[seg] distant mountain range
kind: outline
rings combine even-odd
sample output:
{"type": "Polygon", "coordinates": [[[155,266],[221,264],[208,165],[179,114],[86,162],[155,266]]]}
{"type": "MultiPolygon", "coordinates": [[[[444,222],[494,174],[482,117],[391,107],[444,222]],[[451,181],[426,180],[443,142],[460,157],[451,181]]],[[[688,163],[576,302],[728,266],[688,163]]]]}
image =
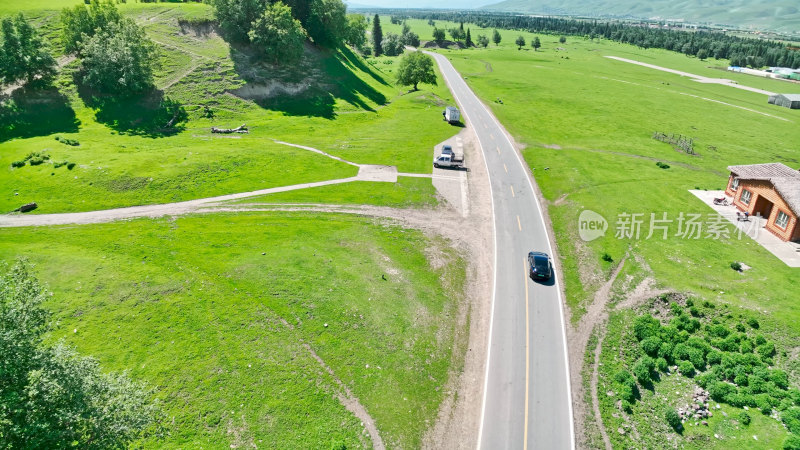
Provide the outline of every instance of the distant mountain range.
{"type": "Polygon", "coordinates": [[[575,15],[606,18],[610,17],[651,19],[660,20],[681,20],[694,23],[698,22],[773,30],[788,33],[800,33],[800,1],[796,0],[506,0],[499,3],[481,7],[486,10],[516,12],[536,14],[575,15]]]}

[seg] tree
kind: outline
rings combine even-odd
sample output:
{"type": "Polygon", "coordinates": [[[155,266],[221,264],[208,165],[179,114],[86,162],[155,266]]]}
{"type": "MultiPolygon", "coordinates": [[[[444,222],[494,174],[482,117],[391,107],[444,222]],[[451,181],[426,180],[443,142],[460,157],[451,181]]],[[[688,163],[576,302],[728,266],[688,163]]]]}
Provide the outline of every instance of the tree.
{"type": "Polygon", "coordinates": [[[346,7],[341,0],[314,0],[311,4],[311,12],[305,29],[309,37],[313,40],[316,45],[329,48],[335,48],[341,43],[345,36],[346,24],[346,7]]]}
{"type": "Polygon", "coordinates": [[[65,49],[65,53],[73,53],[79,51],[81,42],[85,39],[93,36],[98,29],[103,29],[111,23],[118,23],[122,17],[115,5],[111,0],[102,1],[96,0],[92,0],[88,8],[83,4],[77,5],[71,8],[64,8],[61,13],[62,33],[62,42],[65,49]]]}
{"type": "Polygon", "coordinates": [[[537,36],[531,41],[531,45],[534,49],[536,51],[541,47],[541,43],[539,37],[537,36]]]}
{"type": "Polygon", "coordinates": [[[470,29],[468,28],[466,32],[466,36],[465,45],[468,47],[473,47],[475,46],[471,38],[470,29]]]}
{"type": "Polygon", "coordinates": [[[407,54],[402,58],[397,69],[397,80],[400,85],[413,85],[414,91],[418,90],[417,83],[425,83],[435,85],[437,84],[432,58],[420,52],[415,51],[407,54]]]}
{"type": "Polygon", "coordinates": [[[383,35],[380,23],[380,19],[378,14],[376,13],[373,19],[372,35],[373,45],[373,52],[375,56],[380,56],[383,52],[382,43],[383,39],[383,35]]]}
{"type": "Polygon", "coordinates": [[[61,341],[53,345],[45,343],[44,336],[51,330],[50,314],[40,306],[50,296],[32,273],[29,265],[18,261],[12,268],[0,275],[0,352],[3,356],[0,360],[0,439],[2,448],[64,448],[69,447],[93,449],[126,448],[132,441],[158,433],[161,414],[158,404],[150,401],[153,391],[142,384],[134,382],[125,374],[103,373],[97,361],[89,357],[82,357],[61,341]]]}
{"type": "Polygon", "coordinates": [[[279,1],[268,6],[263,15],[255,21],[248,35],[254,49],[264,58],[274,63],[280,62],[289,63],[296,61],[302,56],[305,33],[299,21],[292,16],[291,9],[283,3],[279,1]]]}
{"type": "Polygon", "coordinates": [[[403,45],[406,45],[414,47],[419,47],[420,43],[420,39],[418,35],[414,32],[409,32],[401,36],[401,41],[403,45]]]}
{"type": "Polygon", "coordinates": [[[268,2],[267,0],[212,0],[212,4],[214,8],[214,14],[221,28],[226,36],[235,42],[245,43],[249,43],[249,33],[253,23],[261,17],[266,9],[268,2]]]}
{"type": "Polygon", "coordinates": [[[495,45],[499,45],[499,44],[501,41],[501,36],[497,29],[493,30],[493,35],[492,39],[495,45]]]}
{"type": "Polygon", "coordinates": [[[448,29],[449,35],[450,34],[454,41],[458,41],[464,39],[466,35],[465,36],[465,32],[461,29],[457,28],[453,28],[449,30],[448,29]]]}
{"type": "Polygon", "coordinates": [[[21,13],[13,19],[9,18],[3,19],[0,30],[0,83],[11,83],[24,79],[28,86],[40,86],[49,85],[56,73],[56,62],[50,53],[48,44],[39,36],[37,32],[25,19],[21,13]]]}
{"type": "Polygon", "coordinates": [[[561,37],[560,35],[559,42],[562,44],[566,43],[567,38],[565,38],[567,37],[562,35],[561,37]]]}
{"type": "Polygon", "coordinates": [[[480,34],[477,38],[477,44],[485,48],[487,47],[489,43],[489,39],[486,35],[480,34]]]}
{"type": "Polygon", "coordinates": [[[382,48],[386,56],[397,56],[403,53],[404,47],[402,42],[400,38],[401,37],[394,33],[387,33],[384,38],[382,42],[382,48]]]}
{"type": "Polygon", "coordinates": [[[708,58],[708,51],[705,49],[699,49],[697,53],[697,58],[701,60],[704,60],[708,58]]]}
{"type": "Polygon", "coordinates": [[[129,19],[124,19],[120,22],[109,24],[106,28],[102,29],[81,46],[80,53],[84,55],[80,75],[82,83],[100,93],[128,95],[134,94],[152,87],[154,66],[157,60],[157,51],[155,46],[145,35],[144,31],[129,19]]]}
{"type": "Polygon", "coordinates": [[[525,46],[526,43],[524,38],[521,34],[516,40],[515,42],[518,46],[518,50],[525,46]]]}
{"type": "Polygon", "coordinates": [[[344,41],[357,49],[362,47],[366,41],[366,34],[365,34],[368,24],[366,17],[360,14],[349,14],[347,17],[347,22],[344,41]]]}
{"type": "Polygon", "coordinates": [[[433,39],[438,43],[442,42],[446,37],[445,34],[445,30],[443,29],[434,28],[433,33],[433,39]]]}

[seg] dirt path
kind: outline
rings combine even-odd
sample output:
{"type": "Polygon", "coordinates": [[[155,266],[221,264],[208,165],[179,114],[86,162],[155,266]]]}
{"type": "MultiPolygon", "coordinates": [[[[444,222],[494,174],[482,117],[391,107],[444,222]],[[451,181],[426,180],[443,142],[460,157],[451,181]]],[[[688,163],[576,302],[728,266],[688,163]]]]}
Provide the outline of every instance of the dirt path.
{"type": "MultiPolygon", "coordinates": [[[[479,426],[489,320],[494,251],[491,227],[492,212],[487,173],[480,152],[474,142],[472,131],[468,129],[460,133],[472,168],[467,178],[469,211],[465,216],[453,207],[445,206],[434,209],[403,209],[365,205],[287,204],[231,204],[226,202],[266,194],[362,180],[397,178],[397,171],[387,171],[387,166],[358,165],[310,147],[278,141],[278,143],[315,152],[359,167],[359,174],[354,177],[266,189],[174,203],[75,213],[31,215],[12,214],[0,215],[0,227],[14,227],[101,223],[143,217],[155,217],[228,212],[291,211],[355,214],[393,221],[402,226],[420,230],[428,236],[446,238],[467,262],[467,280],[464,301],[459,304],[456,316],[456,342],[462,344],[453,346],[454,358],[461,357],[457,352],[465,350],[463,369],[451,371],[444,389],[445,394],[435,421],[423,437],[423,448],[444,448],[471,449],[475,447],[479,426]]],[[[374,448],[383,448],[378,431],[366,410],[346,388],[340,400],[351,412],[362,420],[370,434],[374,448]]],[[[407,176],[432,176],[429,174],[403,174],[407,176]]]]}
{"type": "Polygon", "coordinates": [[[676,70],[625,58],[613,56],[604,56],[607,58],[629,63],[678,75],[691,78],[696,81],[701,83],[716,84],[724,85],[765,95],[775,95],[775,93],[768,91],[739,84],[729,79],[713,78],[703,76],[676,70]]]}

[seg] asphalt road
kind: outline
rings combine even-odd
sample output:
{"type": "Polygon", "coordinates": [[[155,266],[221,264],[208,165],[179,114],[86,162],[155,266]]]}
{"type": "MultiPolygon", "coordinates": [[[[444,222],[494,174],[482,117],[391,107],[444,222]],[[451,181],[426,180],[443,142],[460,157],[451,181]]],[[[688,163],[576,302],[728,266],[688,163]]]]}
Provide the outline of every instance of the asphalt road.
{"type": "Polygon", "coordinates": [[[478,99],[444,55],[429,53],[437,62],[465,118],[475,130],[483,153],[490,181],[494,215],[495,249],[495,272],[487,366],[478,449],[574,449],[574,435],[565,332],[560,291],[555,278],[549,283],[533,282],[527,275],[527,253],[532,250],[543,251],[552,254],[542,213],[525,165],[507,137],[502,126],[478,99]]]}

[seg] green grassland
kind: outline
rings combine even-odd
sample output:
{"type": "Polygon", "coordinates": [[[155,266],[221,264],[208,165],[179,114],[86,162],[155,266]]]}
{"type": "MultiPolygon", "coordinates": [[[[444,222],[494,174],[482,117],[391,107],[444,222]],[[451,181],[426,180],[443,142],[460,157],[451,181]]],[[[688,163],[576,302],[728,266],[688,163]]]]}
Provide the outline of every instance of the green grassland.
{"type": "MultiPolygon", "coordinates": [[[[716,69],[726,61],[705,61],[659,50],[647,50],[605,41],[568,37],[565,44],[558,43],[558,36],[539,35],[543,48],[517,50],[512,40],[521,33],[529,43],[534,34],[503,30],[503,43],[484,49],[443,51],[518,142],[547,203],[560,254],[566,292],[574,324],[581,318],[595,293],[626,254],[627,263],[613,290],[618,300],[643,278],[654,277],[657,287],[685,293],[706,302],[754,311],[776,336],[791,344],[800,334],[800,315],[795,305],[798,282],[795,269],[791,269],[749,238],[739,237],[727,223],[721,236],[709,235],[707,225],[697,240],[677,236],[679,215],[697,213],[704,224],[712,210],[687,191],[691,189],[723,189],[727,181],[727,165],[778,161],[798,168],[800,152],[794,143],[800,141],[800,115],[795,111],[766,104],[766,96],[725,86],[701,84],[679,76],[612,60],[605,55],[619,56],[707,76],[734,79],[740,84],[778,92],[797,92],[796,84],[730,74],[716,69]],[[605,236],[588,243],[578,237],[578,217],[585,208],[604,215],[610,226],[605,236]],[[639,238],[616,238],[617,224],[621,213],[641,213],[642,222],[639,238]],[[696,155],[690,155],[652,138],[654,132],[681,134],[693,138],[696,155]],[[651,214],[671,219],[666,240],[659,231],[648,239],[651,214]],[[741,273],[729,268],[732,261],[742,261],[753,268],[741,273]],[[661,169],[655,162],[668,163],[669,169],[661,169]],[[612,261],[601,259],[607,253],[612,261]]],[[[715,417],[710,427],[688,427],[681,439],[669,429],[658,411],[676,398],[665,394],[676,391],[686,396],[692,381],[670,376],[657,385],[655,393],[645,392],[633,412],[643,442],[659,447],[666,443],[690,448],[744,442],[755,448],[776,448],[786,435],[780,423],[766,417],[754,417],[749,429],[738,428],[730,421],[715,417]],[[713,433],[740,440],[714,441],[713,433]]],[[[620,342],[623,324],[631,318],[614,312],[600,363],[605,372],[614,366],[614,355],[631,351],[629,343],[620,342]]],[[[612,398],[604,399],[607,388],[601,385],[599,390],[605,427],[617,447],[630,446],[629,436],[617,433],[623,421],[612,398]]],[[[788,367],[795,387],[800,373],[796,364],[788,367]]],[[[739,409],[727,406],[729,415],[738,414],[739,409]]],[[[480,30],[468,24],[474,37],[480,30]]]]}
{"type": "MultiPolygon", "coordinates": [[[[53,90],[42,93],[15,92],[0,118],[0,211],[9,211],[28,201],[41,205],[37,212],[66,212],[175,201],[352,176],[355,168],[312,153],[273,143],[275,139],[313,147],[358,163],[396,165],[401,172],[430,173],[430,148],[458,131],[439,119],[439,108],[452,100],[444,84],[409,93],[406,88],[394,86],[392,69],[398,58],[361,58],[347,49],[331,52],[309,47],[301,64],[287,69],[253,64],[244,50],[232,47],[212,31],[178,25],[180,19],[204,19],[212,15],[208,4],[129,4],[119,5],[124,14],[138,22],[157,45],[162,58],[155,79],[158,90],[146,96],[127,101],[99,100],[77,90],[72,78],[80,63],[74,61],[63,68],[53,90]],[[51,158],[42,165],[13,168],[11,164],[35,152],[44,152],[51,158]],[[251,134],[230,136],[211,135],[210,127],[235,127],[246,122],[251,134]],[[177,113],[187,118],[170,129],[164,126],[177,113]],[[57,136],[78,141],[79,146],[67,146],[54,140],[57,136]],[[294,95],[286,95],[275,86],[302,90],[294,95]],[[55,167],[62,162],[75,163],[71,166],[55,167]],[[206,107],[214,113],[207,118],[206,107]]],[[[59,53],[57,10],[27,12],[59,53]]],[[[405,195],[427,205],[434,200],[417,192],[405,195]]],[[[374,203],[377,197],[364,193],[359,202],[374,203]]]]}
{"type": "Polygon", "coordinates": [[[335,399],[340,387],[304,347],[306,343],[359,399],[375,420],[387,447],[417,448],[424,431],[434,422],[451,368],[459,370],[464,343],[456,337],[456,312],[463,297],[464,263],[443,241],[426,239],[421,233],[359,217],[294,213],[253,214],[222,214],[85,226],[5,230],[0,245],[0,261],[26,256],[55,294],[46,306],[54,312],[57,325],[50,339],[65,339],[84,353],[98,357],[105,370],[129,370],[134,378],[156,386],[167,414],[169,435],[163,440],[143,443],[161,448],[222,448],[230,444],[268,448],[327,448],[339,440],[351,449],[371,446],[358,420],[335,399]],[[440,253],[435,266],[425,258],[432,250],[440,253]]]}

